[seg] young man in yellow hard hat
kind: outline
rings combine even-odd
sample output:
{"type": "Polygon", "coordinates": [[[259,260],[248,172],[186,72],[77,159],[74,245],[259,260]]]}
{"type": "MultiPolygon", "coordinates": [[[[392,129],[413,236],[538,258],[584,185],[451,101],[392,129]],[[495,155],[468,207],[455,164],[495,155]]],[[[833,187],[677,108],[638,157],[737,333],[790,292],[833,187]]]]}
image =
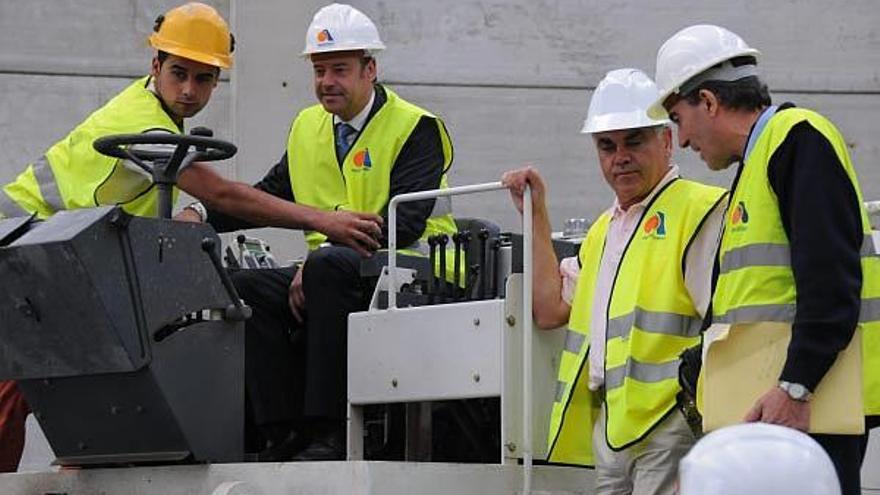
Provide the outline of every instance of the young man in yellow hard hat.
{"type": "MultiPolygon", "coordinates": [[[[256,186],[285,199],[329,211],[338,210],[362,211],[385,215],[390,198],[397,194],[446,187],[446,173],[453,159],[450,138],[441,120],[398,96],[388,87],[377,83],[376,53],[385,48],[371,19],[350,5],[334,4],[319,9],[308,29],[303,54],[312,64],[317,105],[304,109],[293,121],[283,157],[256,186]]],[[[347,314],[365,309],[372,287],[361,279],[359,253],[347,246],[327,245],[327,237],[318,232],[305,233],[310,253],[302,269],[243,270],[233,275],[241,297],[255,310],[247,325],[246,387],[254,421],[264,437],[262,460],[287,459],[301,447],[305,447],[297,459],[343,459],[345,454],[347,314]],[[298,347],[290,345],[290,328],[302,329],[298,347]],[[296,396],[297,387],[304,388],[304,399],[296,396]],[[292,428],[304,435],[290,436],[292,428]]],[[[402,204],[398,210],[398,245],[414,254],[425,248],[428,235],[456,232],[448,203],[431,201],[402,204]]],[[[210,210],[209,220],[218,231],[244,227],[241,223],[221,221],[221,216],[210,210]]],[[[372,244],[365,244],[362,250],[372,250],[372,244]]]]}
{"type": "Polygon", "coordinates": [[[551,243],[551,228],[545,201],[546,187],[536,170],[530,167],[506,173],[501,181],[510,188],[515,205],[521,213],[525,184],[531,185],[534,223],[534,319],[539,328],[552,329],[568,324],[565,346],[560,357],[556,395],[550,419],[547,460],[558,463],[595,466],[596,495],[673,495],[677,464],[696,440],[677,403],[679,356],[686,349],[699,343],[702,321],[710,299],[710,276],[725,201],[725,190],[680,178],[678,167],[671,162],[672,136],[666,116],[648,117],[646,110],[657,95],[657,87],[645,73],[635,69],[621,69],[609,72],[593,93],[582,133],[590,134],[595,145],[602,173],[615,195],[614,204],[591,226],[577,258],[564,260],[559,268],[551,243]]]}
{"type": "MultiPolygon", "coordinates": [[[[134,82],[87,118],[22,172],[15,180],[0,189],[0,218],[35,214],[42,219],[62,210],[117,204],[132,215],[156,216],[158,194],[149,177],[133,164],[102,155],[93,148],[94,139],[107,135],[152,132],[184,133],[184,119],[195,116],[208,102],[218,82],[220,70],[231,68],[234,39],[224,19],[211,6],[194,2],[177,7],[158,17],[148,42],[158,51],[151,62],[150,75],[134,82]]],[[[329,238],[346,245],[377,247],[372,237],[378,233],[381,219],[378,215],[347,212],[326,211],[282,200],[245,184],[226,180],[207,165],[195,163],[180,172],[178,182],[179,188],[221,211],[244,218],[255,224],[304,229],[321,232],[329,238]]],[[[14,470],[20,458],[27,407],[13,382],[1,382],[0,390],[0,468],[14,470]]]]}
{"type": "MultiPolygon", "coordinates": [[[[758,399],[743,420],[779,424],[808,432],[810,425],[811,396],[842,350],[848,346],[858,326],[863,330],[863,386],[865,415],[880,415],[880,263],[858,181],[845,139],[829,120],[815,112],[787,103],[772,106],[770,92],[757,73],[760,53],[732,31],[715,25],[694,25],[675,33],[658,51],[655,76],[661,93],[650,111],[656,114],[667,112],[677,126],[679,146],[696,151],[712,171],[738,164],[719,248],[717,277],[712,303],[713,321],[731,324],[774,322],[791,323],[791,338],[778,383],[758,399]]],[[[860,494],[860,468],[867,436],[812,434],[833,460],[844,495],[860,494]]]]}

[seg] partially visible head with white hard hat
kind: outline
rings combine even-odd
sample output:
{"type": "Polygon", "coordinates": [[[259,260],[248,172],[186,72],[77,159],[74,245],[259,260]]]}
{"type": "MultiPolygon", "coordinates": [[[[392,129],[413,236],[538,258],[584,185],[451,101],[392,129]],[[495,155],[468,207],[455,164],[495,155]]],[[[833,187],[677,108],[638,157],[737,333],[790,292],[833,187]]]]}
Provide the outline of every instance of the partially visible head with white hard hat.
{"type": "Polygon", "coordinates": [[[679,495],[840,495],[841,490],[833,464],[821,446],[806,434],[787,427],[763,423],[747,423],[719,429],[702,438],[681,461],[679,468],[679,495]]]}
{"type": "Polygon", "coordinates": [[[654,188],[669,170],[672,150],[671,132],[668,127],[669,122],[665,115],[654,117],[647,115],[647,108],[656,100],[658,93],[656,85],[645,73],[637,69],[625,68],[608,72],[593,93],[581,133],[592,135],[604,177],[615,192],[619,205],[624,209],[644,199],[654,188]]]}
{"type": "Polygon", "coordinates": [[[720,170],[741,159],[743,140],[735,135],[741,134],[741,127],[747,124],[746,132],[756,117],[771,101],[767,86],[759,79],[757,65],[760,52],[748,46],[742,38],[723,27],[711,25],[694,25],[681,30],[666,41],[660,48],[657,55],[655,78],[660,93],[649,109],[649,114],[656,117],[666,114],[677,125],[679,146],[692,148],[712,170],[720,170]]]}
{"type": "Polygon", "coordinates": [[[346,121],[357,115],[370,99],[377,73],[375,54],[385,48],[375,25],[365,14],[350,5],[333,3],[320,9],[315,15],[307,30],[304,49],[302,55],[312,61],[316,97],[326,110],[346,121]]]}
{"type": "Polygon", "coordinates": [[[200,2],[191,2],[172,9],[157,17],[148,42],[157,52],[151,63],[151,73],[156,91],[170,115],[180,124],[182,119],[194,116],[207,104],[218,81],[220,69],[229,69],[233,62],[234,39],[225,20],[214,8],[200,2]]]}

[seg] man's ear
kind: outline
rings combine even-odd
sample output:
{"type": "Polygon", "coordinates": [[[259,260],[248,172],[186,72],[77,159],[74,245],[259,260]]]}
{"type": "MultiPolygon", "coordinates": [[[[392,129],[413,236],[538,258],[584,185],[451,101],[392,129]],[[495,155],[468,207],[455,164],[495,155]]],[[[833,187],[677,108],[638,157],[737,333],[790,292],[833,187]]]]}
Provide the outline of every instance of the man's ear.
{"type": "Polygon", "coordinates": [[[667,158],[671,158],[673,151],[673,138],[671,126],[667,125],[661,132],[663,143],[667,158]]]}
{"type": "Polygon", "coordinates": [[[367,73],[369,77],[372,82],[376,82],[377,78],[377,67],[375,58],[371,57],[368,61],[364,69],[367,73]]]}
{"type": "Polygon", "coordinates": [[[161,65],[159,61],[158,57],[153,57],[152,61],[151,62],[151,70],[150,75],[155,78],[159,76],[161,65]]]}
{"type": "Polygon", "coordinates": [[[699,93],[700,99],[700,105],[705,106],[707,113],[710,117],[716,116],[720,108],[720,103],[717,97],[713,92],[706,89],[702,89],[699,93]]]}

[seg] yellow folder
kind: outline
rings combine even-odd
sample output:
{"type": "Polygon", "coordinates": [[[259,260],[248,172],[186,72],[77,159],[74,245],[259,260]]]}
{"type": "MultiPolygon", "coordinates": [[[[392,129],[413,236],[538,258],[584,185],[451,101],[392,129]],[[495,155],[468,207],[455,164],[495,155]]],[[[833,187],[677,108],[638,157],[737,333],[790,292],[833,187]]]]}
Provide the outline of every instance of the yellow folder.
{"type": "MultiPolygon", "coordinates": [[[[721,427],[740,423],[759,397],[777,385],[786,358],[788,345],[791,338],[791,324],[766,322],[765,323],[739,324],[721,330],[716,338],[709,344],[705,355],[702,380],[702,406],[704,431],[711,431],[721,427]]],[[[810,433],[859,434],[864,432],[861,329],[857,329],[852,340],[814,391],[810,407],[810,433]]]]}

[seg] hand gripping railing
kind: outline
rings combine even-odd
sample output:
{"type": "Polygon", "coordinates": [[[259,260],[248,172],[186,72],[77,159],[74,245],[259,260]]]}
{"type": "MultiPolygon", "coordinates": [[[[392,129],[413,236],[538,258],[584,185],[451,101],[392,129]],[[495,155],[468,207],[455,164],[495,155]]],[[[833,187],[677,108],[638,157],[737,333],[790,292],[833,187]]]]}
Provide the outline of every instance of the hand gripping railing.
{"type": "MultiPolygon", "coordinates": [[[[523,468],[523,495],[529,495],[531,487],[532,463],[532,372],[532,282],[533,222],[532,213],[531,190],[528,184],[524,190],[522,223],[523,241],[523,282],[522,307],[523,367],[522,371],[523,381],[523,436],[522,440],[523,468]]],[[[397,206],[401,203],[449,196],[471,194],[506,189],[500,181],[445,189],[428,190],[397,195],[391,199],[388,209],[388,265],[390,281],[388,293],[388,309],[392,311],[396,310],[397,296],[396,290],[397,206]]]]}

